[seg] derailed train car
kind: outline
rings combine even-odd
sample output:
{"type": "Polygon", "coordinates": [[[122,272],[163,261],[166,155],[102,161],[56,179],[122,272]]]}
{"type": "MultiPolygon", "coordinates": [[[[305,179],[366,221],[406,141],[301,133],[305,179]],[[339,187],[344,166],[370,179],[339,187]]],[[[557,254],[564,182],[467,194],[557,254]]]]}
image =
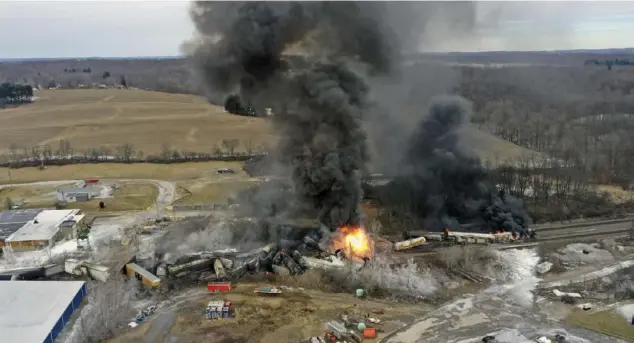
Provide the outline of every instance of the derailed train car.
{"type": "Polygon", "coordinates": [[[456,231],[446,229],[441,232],[411,231],[407,231],[403,233],[404,238],[409,240],[420,237],[424,237],[429,241],[436,241],[447,242],[451,244],[498,244],[513,243],[519,240],[526,239],[535,239],[536,237],[535,233],[532,229],[528,229],[526,234],[522,236],[512,232],[479,233],[474,232],[456,231]]]}

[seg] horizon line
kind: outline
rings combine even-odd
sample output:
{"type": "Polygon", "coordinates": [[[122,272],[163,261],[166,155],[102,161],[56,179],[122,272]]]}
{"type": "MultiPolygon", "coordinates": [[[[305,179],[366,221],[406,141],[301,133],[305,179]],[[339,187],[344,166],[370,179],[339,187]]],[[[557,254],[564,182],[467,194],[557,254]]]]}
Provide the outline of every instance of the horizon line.
{"type": "MultiPolygon", "coordinates": [[[[619,50],[634,50],[634,47],[627,47],[623,48],[600,48],[578,49],[563,49],[541,50],[495,50],[473,51],[440,51],[436,52],[432,51],[408,53],[405,54],[475,54],[498,53],[542,53],[565,52],[583,52],[619,50]]],[[[93,60],[102,59],[106,60],[121,59],[174,59],[185,58],[188,56],[182,55],[140,55],[136,56],[91,56],[69,57],[70,56],[61,57],[0,57],[0,61],[38,60],[76,60],[80,59],[93,60]]]]}

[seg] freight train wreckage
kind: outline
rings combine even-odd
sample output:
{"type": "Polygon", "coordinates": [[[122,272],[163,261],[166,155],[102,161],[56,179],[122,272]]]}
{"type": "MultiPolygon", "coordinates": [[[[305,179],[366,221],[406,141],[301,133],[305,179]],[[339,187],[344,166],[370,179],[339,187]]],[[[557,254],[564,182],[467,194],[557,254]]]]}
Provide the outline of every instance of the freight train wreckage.
{"type": "MultiPolygon", "coordinates": [[[[373,262],[375,253],[375,242],[362,227],[345,227],[339,229],[325,243],[318,231],[310,230],[295,234],[287,230],[281,239],[271,239],[276,243],[270,243],[253,250],[242,252],[232,249],[196,252],[176,257],[169,253],[157,253],[149,258],[134,257],[122,268],[122,272],[131,277],[135,277],[151,288],[158,287],[165,281],[193,281],[214,282],[229,281],[234,282],[248,274],[269,273],[281,276],[291,276],[300,275],[311,269],[337,269],[352,268],[358,271],[373,262]]],[[[420,238],[390,244],[389,250],[404,250],[424,244],[427,240],[420,238]]]]}
{"type": "Polygon", "coordinates": [[[324,253],[319,251],[313,252],[313,256],[306,256],[297,250],[289,250],[281,248],[278,244],[269,244],[261,248],[245,253],[240,253],[231,249],[187,254],[174,260],[168,254],[164,256],[155,264],[149,261],[141,260],[135,257],[125,265],[122,271],[129,276],[134,276],[149,287],[159,287],[162,280],[180,280],[217,282],[218,281],[236,281],[248,274],[269,273],[282,276],[301,275],[311,268],[335,269],[348,267],[357,268],[362,268],[370,261],[369,257],[361,258],[346,258],[342,251],[335,254],[324,253]]]}
{"type": "MultiPolygon", "coordinates": [[[[242,252],[232,249],[196,252],[176,257],[169,253],[158,253],[154,256],[145,260],[135,258],[125,265],[122,271],[129,276],[134,276],[150,287],[157,287],[161,285],[161,280],[198,281],[212,282],[223,281],[236,281],[248,274],[269,273],[282,276],[290,276],[301,275],[311,268],[328,269],[353,268],[357,270],[363,268],[373,261],[376,253],[375,241],[363,227],[343,227],[331,234],[326,243],[323,239],[323,228],[309,227],[298,225],[291,228],[285,227],[283,234],[277,229],[277,225],[273,224],[274,229],[266,228],[267,235],[266,240],[275,242],[250,251],[242,252]]],[[[381,245],[380,250],[387,252],[401,252],[425,246],[437,240],[459,244],[515,243],[519,237],[509,232],[502,232],[485,234],[462,232],[454,232],[447,230],[442,233],[409,231],[404,234],[405,241],[387,242],[387,246],[381,245]]]]}
{"type": "Polygon", "coordinates": [[[300,240],[279,239],[277,243],[271,243],[259,248],[245,252],[240,252],[235,249],[197,252],[176,257],[169,253],[157,254],[151,258],[142,259],[135,256],[121,269],[123,273],[141,280],[147,287],[159,287],[162,280],[218,281],[236,281],[248,274],[269,273],[284,276],[302,274],[312,268],[330,269],[351,268],[360,269],[372,261],[374,252],[373,242],[364,229],[342,229],[335,240],[331,240],[327,246],[321,243],[319,235],[306,235],[300,240]]]}

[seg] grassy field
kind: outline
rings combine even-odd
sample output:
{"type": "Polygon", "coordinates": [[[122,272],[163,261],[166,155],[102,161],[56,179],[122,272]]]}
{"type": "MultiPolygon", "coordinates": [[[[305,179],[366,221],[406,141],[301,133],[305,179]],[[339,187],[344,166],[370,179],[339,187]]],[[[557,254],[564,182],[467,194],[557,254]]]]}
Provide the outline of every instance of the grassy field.
{"type": "Polygon", "coordinates": [[[492,163],[494,165],[498,162],[509,160],[517,161],[518,160],[536,154],[536,152],[532,150],[524,148],[513,143],[502,139],[473,127],[468,127],[462,130],[462,136],[465,140],[463,141],[465,147],[474,150],[475,152],[483,161],[492,163]]]}
{"type": "Polygon", "coordinates": [[[198,162],[174,164],[148,164],[144,163],[136,164],[88,164],[59,166],[50,166],[43,170],[36,168],[24,168],[16,169],[0,168],[0,184],[33,182],[38,181],[48,181],[74,179],[107,178],[114,179],[149,179],[172,180],[190,180],[215,175],[217,170],[223,168],[232,168],[242,176],[242,162],[198,162]]]}
{"type": "Polygon", "coordinates": [[[570,324],[582,327],[608,335],[622,339],[626,341],[634,341],[634,326],[629,323],[621,316],[613,310],[609,310],[589,313],[581,310],[573,310],[565,321],[570,324]]]}
{"type": "Polygon", "coordinates": [[[51,186],[47,185],[37,186],[29,186],[5,187],[0,189],[0,204],[4,209],[8,197],[14,203],[25,201],[25,207],[35,208],[40,207],[49,207],[53,206],[56,200],[56,189],[59,187],[73,185],[69,184],[67,185],[59,185],[51,186]]]}
{"type": "MultiPolygon", "coordinates": [[[[145,210],[154,204],[158,194],[158,190],[154,185],[146,184],[124,184],[117,188],[113,193],[111,198],[103,199],[94,199],[87,202],[77,202],[68,204],[67,208],[72,209],[82,209],[88,212],[111,212],[124,211],[145,210]],[[99,209],[99,201],[104,201],[106,207],[103,211],[99,209]]],[[[62,185],[54,186],[29,186],[9,187],[0,189],[0,197],[1,205],[4,207],[7,198],[11,199],[15,202],[21,200],[26,202],[22,208],[54,208],[56,201],[56,189],[62,185]]]]}
{"type": "Polygon", "coordinates": [[[130,143],[145,153],[159,153],[164,143],[182,151],[211,152],[214,146],[221,147],[222,139],[239,139],[241,144],[235,151],[243,150],[249,140],[255,148],[263,142],[271,143],[274,138],[270,133],[269,122],[261,118],[246,118],[225,113],[222,107],[209,104],[202,97],[127,89],[84,90],[42,90],[36,93],[36,102],[15,108],[0,110],[0,149],[6,149],[12,144],[29,149],[37,145],[50,145],[54,151],[62,139],[70,141],[75,150],[87,150],[91,148],[106,147],[113,149],[124,143],[130,143]]]}
{"type": "Polygon", "coordinates": [[[178,198],[175,204],[192,204],[215,203],[225,203],[230,196],[234,195],[239,191],[254,186],[260,182],[260,179],[250,177],[242,170],[238,168],[231,168],[236,172],[233,174],[217,174],[215,171],[201,176],[195,180],[189,180],[177,182],[178,198]]]}
{"type": "Polygon", "coordinates": [[[247,180],[228,180],[230,181],[204,183],[199,186],[193,187],[190,186],[186,183],[179,186],[191,191],[191,195],[182,197],[182,198],[175,202],[175,204],[186,205],[193,204],[216,203],[226,203],[229,197],[234,195],[241,190],[244,190],[257,184],[256,182],[247,180]]]}
{"type": "Polygon", "coordinates": [[[119,188],[114,191],[111,198],[103,199],[95,199],[85,202],[81,202],[69,203],[67,208],[80,209],[90,213],[99,212],[113,212],[124,211],[145,210],[154,204],[158,195],[158,190],[154,185],[144,184],[122,184],[119,188]],[[103,201],[105,205],[105,209],[101,210],[99,207],[99,201],[103,201]]]}
{"type": "MultiPolygon", "coordinates": [[[[245,151],[245,144],[256,148],[263,143],[274,144],[276,138],[271,132],[270,122],[262,118],[249,118],[228,114],[219,106],[209,104],[203,98],[191,95],[172,94],[131,89],[87,89],[83,90],[42,90],[36,93],[37,99],[34,103],[0,111],[0,151],[8,149],[12,144],[28,149],[37,145],[49,145],[55,151],[61,139],[68,140],[77,151],[103,147],[114,149],[124,143],[129,143],[145,153],[159,153],[164,144],[183,151],[210,152],[216,147],[222,147],[222,139],[237,139],[241,142],[235,151],[245,151]]],[[[485,160],[516,158],[531,151],[473,128],[467,128],[462,136],[467,138],[468,146],[473,149],[485,160]]]]}

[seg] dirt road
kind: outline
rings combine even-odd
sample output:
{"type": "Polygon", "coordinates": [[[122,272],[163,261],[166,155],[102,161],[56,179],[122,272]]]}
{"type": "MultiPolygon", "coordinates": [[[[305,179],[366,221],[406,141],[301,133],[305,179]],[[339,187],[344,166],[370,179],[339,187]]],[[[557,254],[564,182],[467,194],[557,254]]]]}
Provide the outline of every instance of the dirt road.
{"type": "MultiPolygon", "coordinates": [[[[339,320],[339,316],[344,313],[361,318],[369,314],[382,320],[382,326],[386,333],[379,333],[380,337],[405,325],[417,317],[431,310],[430,305],[396,303],[385,300],[372,299],[362,300],[358,299],[351,294],[336,294],[304,289],[285,289],[283,294],[277,297],[266,297],[254,295],[253,290],[265,284],[254,284],[240,283],[231,292],[219,295],[191,291],[171,305],[160,306],[158,315],[142,327],[136,328],[117,338],[114,342],[136,342],[140,343],[153,342],[219,342],[223,340],[246,338],[263,343],[277,343],[324,334],[324,323],[331,320],[339,320]],[[236,318],[214,321],[205,319],[203,311],[209,301],[221,299],[230,300],[236,312],[236,318]],[[380,309],[385,311],[383,315],[372,314],[372,309],[380,309]],[[141,340],[137,335],[147,329],[141,340]]],[[[371,343],[377,341],[367,339],[363,342],[371,343]]]]}

